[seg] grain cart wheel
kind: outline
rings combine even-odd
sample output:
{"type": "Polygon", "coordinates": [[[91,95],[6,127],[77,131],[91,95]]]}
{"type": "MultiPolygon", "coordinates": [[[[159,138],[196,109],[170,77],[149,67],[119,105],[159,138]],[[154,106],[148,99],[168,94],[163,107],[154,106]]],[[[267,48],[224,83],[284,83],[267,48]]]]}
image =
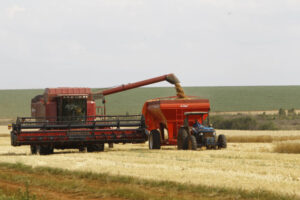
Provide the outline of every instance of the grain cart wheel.
{"type": "Polygon", "coordinates": [[[161,147],[160,132],[157,130],[153,130],[150,132],[149,141],[149,149],[160,149],[161,147]]]}
{"type": "Polygon", "coordinates": [[[218,144],[218,148],[226,148],[227,147],[227,143],[225,135],[222,134],[218,136],[218,142],[217,140],[218,144]]]}
{"type": "Polygon", "coordinates": [[[196,137],[193,135],[188,135],[186,139],[185,138],[184,149],[193,150],[197,150],[197,144],[196,137]]]}
{"type": "Polygon", "coordinates": [[[178,150],[180,150],[184,149],[184,143],[188,135],[188,134],[185,128],[181,127],[178,132],[177,141],[177,146],[178,150]]]}
{"type": "Polygon", "coordinates": [[[35,155],[36,153],[37,155],[37,149],[36,145],[30,145],[31,154],[35,155]]]}

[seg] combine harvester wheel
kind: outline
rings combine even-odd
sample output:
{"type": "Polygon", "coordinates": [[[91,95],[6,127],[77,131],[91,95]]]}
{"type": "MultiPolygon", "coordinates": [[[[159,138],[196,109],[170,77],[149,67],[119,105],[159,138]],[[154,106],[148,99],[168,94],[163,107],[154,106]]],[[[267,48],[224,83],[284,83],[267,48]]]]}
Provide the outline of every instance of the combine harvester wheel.
{"type": "Polygon", "coordinates": [[[92,144],[87,146],[87,152],[99,152],[104,151],[104,143],[102,144],[92,144]]]}

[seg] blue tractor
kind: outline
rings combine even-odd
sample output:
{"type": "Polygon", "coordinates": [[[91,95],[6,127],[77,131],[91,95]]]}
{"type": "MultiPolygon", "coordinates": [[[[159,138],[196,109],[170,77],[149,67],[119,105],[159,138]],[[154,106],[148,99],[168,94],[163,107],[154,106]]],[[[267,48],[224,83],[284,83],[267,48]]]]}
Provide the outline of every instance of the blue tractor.
{"type": "Polygon", "coordinates": [[[209,117],[206,118],[206,125],[205,123],[203,119],[204,119],[203,115],[208,115],[208,112],[187,112],[183,114],[185,115],[184,125],[180,128],[180,129],[178,133],[177,143],[178,149],[188,150],[197,150],[197,148],[206,147],[206,149],[217,149],[226,148],[227,144],[225,135],[221,134],[217,136],[216,133],[215,129],[209,124],[209,117]],[[192,115],[197,115],[197,118],[202,118],[201,123],[197,120],[196,119],[194,123],[191,127],[189,124],[189,117],[192,115]]]}

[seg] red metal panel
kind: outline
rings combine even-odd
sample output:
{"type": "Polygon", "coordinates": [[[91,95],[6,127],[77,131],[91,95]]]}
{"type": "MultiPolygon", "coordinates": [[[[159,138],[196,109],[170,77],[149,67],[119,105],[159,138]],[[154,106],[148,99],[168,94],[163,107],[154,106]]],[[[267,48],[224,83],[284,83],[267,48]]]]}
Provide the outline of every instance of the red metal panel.
{"type": "Polygon", "coordinates": [[[60,88],[47,88],[45,92],[46,93],[49,95],[68,94],[85,95],[87,95],[91,94],[91,89],[89,88],[74,88],[62,87],[60,88]]]}
{"type": "Polygon", "coordinates": [[[96,103],[93,101],[87,101],[87,116],[96,116],[96,103]]]}
{"type": "Polygon", "coordinates": [[[55,102],[47,102],[46,105],[46,116],[49,121],[57,121],[57,103],[55,102]]]}
{"type": "Polygon", "coordinates": [[[31,116],[36,118],[41,117],[45,117],[45,115],[46,111],[45,106],[43,101],[38,101],[40,102],[32,103],[31,104],[31,116]]]}

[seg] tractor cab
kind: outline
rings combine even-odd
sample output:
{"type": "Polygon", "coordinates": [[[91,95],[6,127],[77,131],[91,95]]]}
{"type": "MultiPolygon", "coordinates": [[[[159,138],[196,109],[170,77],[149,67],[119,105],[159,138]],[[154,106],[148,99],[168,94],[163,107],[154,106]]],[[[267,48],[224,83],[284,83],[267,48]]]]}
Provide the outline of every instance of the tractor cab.
{"type": "Polygon", "coordinates": [[[210,126],[209,121],[209,113],[207,112],[185,112],[184,115],[185,115],[184,126],[180,128],[178,135],[178,149],[187,149],[196,150],[197,148],[206,147],[207,149],[226,148],[227,146],[226,139],[225,135],[220,134],[217,138],[216,132],[214,128],[210,126]],[[196,118],[194,123],[191,125],[189,122],[189,118],[196,118]]]}

